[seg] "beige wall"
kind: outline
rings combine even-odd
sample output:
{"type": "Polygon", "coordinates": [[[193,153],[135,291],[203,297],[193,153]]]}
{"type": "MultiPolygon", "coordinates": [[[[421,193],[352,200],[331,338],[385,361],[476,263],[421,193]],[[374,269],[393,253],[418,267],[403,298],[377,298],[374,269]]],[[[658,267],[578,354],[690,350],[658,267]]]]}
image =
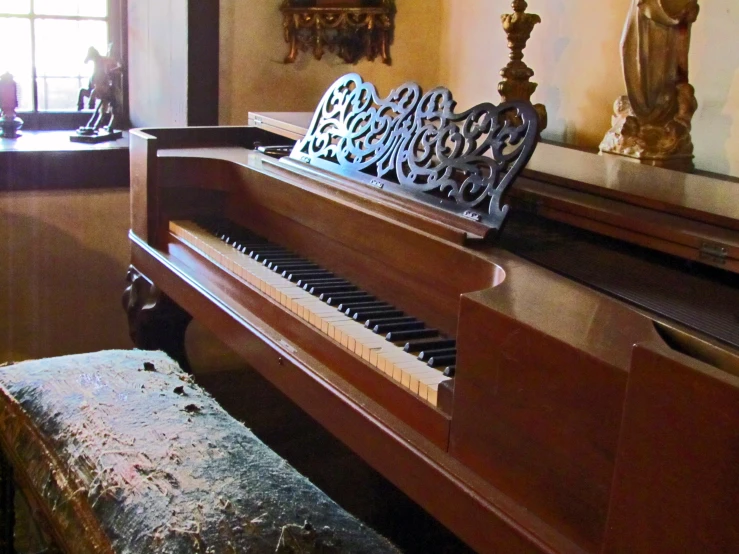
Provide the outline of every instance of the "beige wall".
{"type": "Polygon", "coordinates": [[[188,86],[187,47],[187,0],[128,0],[127,5],[129,41],[128,57],[129,113],[132,126],[187,126],[187,90],[188,86]],[[162,22],[168,22],[168,26],[162,29],[162,22]]]}
{"type": "MultiPolygon", "coordinates": [[[[392,67],[364,62],[352,67],[329,55],[321,62],[303,54],[294,66],[281,63],[286,51],[278,8],[281,0],[246,1],[221,0],[221,123],[244,124],[249,110],[282,111],[313,110],[323,91],[336,77],[353,70],[379,85],[381,93],[406,80],[416,80],[427,88],[440,83],[452,89],[462,109],[481,101],[498,100],[499,71],[507,62],[507,50],[499,14],[510,12],[510,0],[397,0],[398,13],[392,67]]],[[[544,138],[594,149],[610,126],[611,105],[624,91],[620,65],[619,42],[630,0],[529,0],[529,10],[542,15],[543,23],[536,27],[524,58],[535,71],[539,89],[534,99],[547,105],[551,122],[544,138]]],[[[696,147],[696,164],[700,169],[739,176],[739,4],[734,0],[714,0],[702,3],[701,13],[692,33],[691,76],[700,105],[694,120],[693,136],[696,147]]]]}
{"type": "Polygon", "coordinates": [[[0,194],[0,315],[0,362],[98,350],[106,348],[130,348],[125,317],[120,302],[129,255],[127,236],[129,217],[129,196],[127,190],[89,192],[17,192],[0,194]]]}
{"type": "MultiPolygon", "coordinates": [[[[539,88],[533,100],[547,105],[550,123],[544,137],[557,141],[595,149],[610,125],[611,108],[615,99],[625,92],[620,65],[620,37],[631,0],[529,0],[529,11],[540,14],[543,22],[535,28],[526,51],[525,61],[535,70],[539,88]]],[[[699,107],[694,119],[693,132],[697,168],[739,176],[739,4],[734,0],[712,0],[701,4],[701,13],[693,29],[691,56],[691,81],[696,89],[699,107]]],[[[507,62],[505,39],[499,23],[499,14],[510,12],[510,0],[444,0],[440,80],[454,92],[462,107],[492,98],[496,100],[499,71],[507,62]]]]}
{"type": "Polygon", "coordinates": [[[283,0],[221,0],[220,103],[220,123],[225,124],[246,124],[248,111],[312,111],[329,85],[338,77],[348,72],[358,72],[367,80],[375,83],[382,95],[407,80],[415,80],[427,88],[439,84],[438,39],[441,23],[439,16],[442,0],[398,0],[397,26],[394,43],[391,48],[392,66],[365,61],[353,66],[328,53],[319,61],[302,52],[295,64],[282,63],[288,48],[283,38],[281,14],[278,9],[283,0]]]}

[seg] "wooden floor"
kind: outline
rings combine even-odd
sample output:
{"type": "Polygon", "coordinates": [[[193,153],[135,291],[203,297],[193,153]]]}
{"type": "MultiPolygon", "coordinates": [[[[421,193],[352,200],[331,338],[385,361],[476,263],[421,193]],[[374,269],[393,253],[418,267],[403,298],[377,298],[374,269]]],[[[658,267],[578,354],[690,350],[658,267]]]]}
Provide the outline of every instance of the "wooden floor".
{"type": "Polygon", "coordinates": [[[473,552],[400,491],[326,431],[256,372],[244,366],[206,331],[195,323],[188,330],[187,343],[189,356],[198,383],[211,393],[232,416],[243,422],[262,440],[345,509],[389,539],[405,552],[415,554],[462,554],[473,552]]]}

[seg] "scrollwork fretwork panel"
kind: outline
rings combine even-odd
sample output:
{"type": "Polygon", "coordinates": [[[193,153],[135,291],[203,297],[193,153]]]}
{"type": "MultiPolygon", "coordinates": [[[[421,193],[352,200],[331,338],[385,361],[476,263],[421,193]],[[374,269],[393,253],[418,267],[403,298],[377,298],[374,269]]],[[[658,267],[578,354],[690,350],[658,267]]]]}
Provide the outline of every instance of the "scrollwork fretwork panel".
{"type": "Polygon", "coordinates": [[[494,105],[486,102],[460,113],[455,113],[456,104],[449,89],[438,87],[424,94],[416,83],[405,83],[382,99],[373,85],[354,73],[339,79],[325,94],[304,139],[295,145],[291,158],[350,175],[369,177],[368,181],[389,191],[412,197],[445,210],[482,223],[493,229],[500,228],[509,208],[501,202],[504,192],[527,163],[535,148],[538,129],[537,113],[529,102],[517,101],[494,105]]]}
{"type": "Polygon", "coordinates": [[[285,59],[285,63],[292,63],[297,59],[299,52],[312,50],[314,56],[320,60],[327,51],[333,52],[347,63],[356,63],[364,57],[372,61],[378,58],[385,64],[391,64],[389,48],[392,41],[394,6],[392,2],[385,2],[381,7],[333,8],[306,8],[292,7],[286,3],[280,8],[283,15],[283,24],[285,39],[290,49],[285,59]]]}

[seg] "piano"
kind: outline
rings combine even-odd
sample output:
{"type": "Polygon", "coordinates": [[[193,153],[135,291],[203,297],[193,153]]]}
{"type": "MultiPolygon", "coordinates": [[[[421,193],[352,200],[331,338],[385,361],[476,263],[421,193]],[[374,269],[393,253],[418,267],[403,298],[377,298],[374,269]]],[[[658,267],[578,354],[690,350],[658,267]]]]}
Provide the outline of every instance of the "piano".
{"type": "MultiPolygon", "coordinates": [[[[534,150],[536,130],[526,106],[478,107],[456,116],[449,91],[435,89],[425,95],[409,84],[381,100],[372,87],[351,75],[336,81],[314,114],[251,114],[249,127],[139,129],[131,132],[131,264],[125,301],[133,338],[139,347],[163,349],[182,358],[181,340],[190,317],[197,318],[295,403],[476,551],[513,553],[732,552],[739,548],[739,269],[739,183],[651,168],[541,143],[534,150]],[[452,143],[413,142],[419,131],[462,130],[453,140],[483,143],[510,161],[490,191],[484,207],[450,203],[448,191],[403,190],[402,181],[411,174],[427,188],[433,179],[423,173],[454,149],[452,143]],[[509,144],[501,146],[490,128],[508,120],[509,144]],[[364,140],[326,154],[348,132],[364,140]]],[[[466,169],[456,166],[444,176],[459,179],[466,169]]]]}

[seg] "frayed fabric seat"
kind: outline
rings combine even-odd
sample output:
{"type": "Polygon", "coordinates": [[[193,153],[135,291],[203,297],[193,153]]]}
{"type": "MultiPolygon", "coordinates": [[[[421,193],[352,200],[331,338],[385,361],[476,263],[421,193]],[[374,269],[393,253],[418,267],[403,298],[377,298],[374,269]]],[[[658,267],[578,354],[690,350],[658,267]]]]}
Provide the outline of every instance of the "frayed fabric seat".
{"type": "Polygon", "coordinates": [[[132,351],[108,351],[13,364],[0,368],[0,444],[17,483],[62,550],[72,553],[133,553],[332,552],[371,553],[396,552],[394,546],[338,506],[225,411],[166,355],[156,352],[132,351]]]}

